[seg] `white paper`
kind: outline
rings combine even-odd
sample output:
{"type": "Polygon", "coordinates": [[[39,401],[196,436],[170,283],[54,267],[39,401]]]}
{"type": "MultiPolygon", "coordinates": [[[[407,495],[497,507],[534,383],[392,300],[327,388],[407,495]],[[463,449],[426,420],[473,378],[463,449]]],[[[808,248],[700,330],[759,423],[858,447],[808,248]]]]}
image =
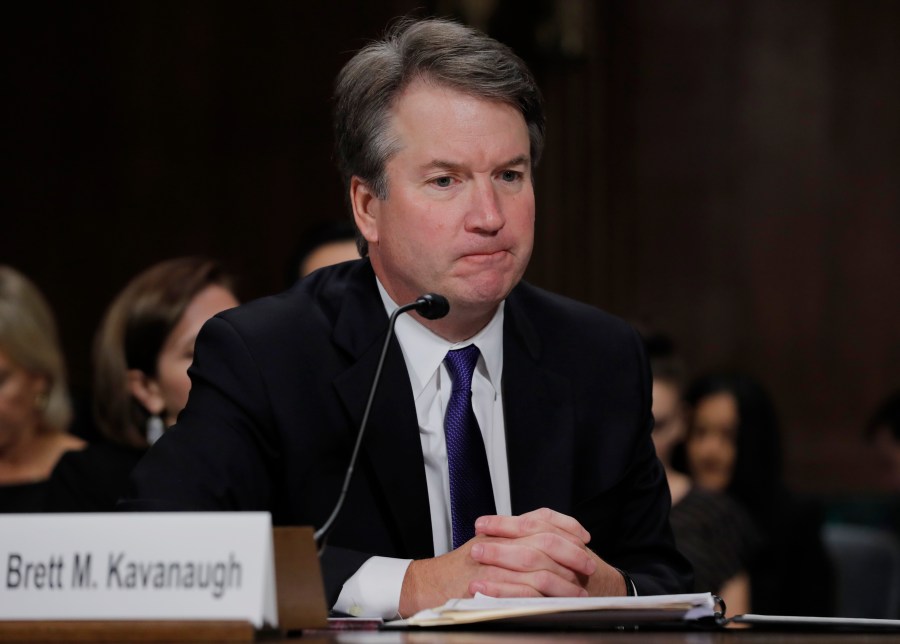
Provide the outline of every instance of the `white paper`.
{"type": "Polygon", "coordinates": [[[669,611],[684,619],[696,619],[714,615],[716,601],[710,593],[624,597],[594,597],[578,598],[556,597],[528,598],[495,598],[480,594],[468,599],[452,599],[441,606],[421,611],[407,620],[391,623],[393,625],[442,625],[545,615],[613,611],[669,611]]]}

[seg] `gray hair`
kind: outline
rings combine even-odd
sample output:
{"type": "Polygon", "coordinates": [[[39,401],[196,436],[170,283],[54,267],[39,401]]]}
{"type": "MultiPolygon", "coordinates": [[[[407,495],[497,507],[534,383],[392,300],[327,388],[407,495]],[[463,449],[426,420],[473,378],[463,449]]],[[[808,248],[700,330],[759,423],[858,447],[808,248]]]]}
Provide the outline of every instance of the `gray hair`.
{"type": "MultiPolygon", "coordinates": [[[[406,20],[394,24],[383,39],[365,46],[343,67],[336,82],[334,117],[336,159],[348,195],[351,178],[356,176],[368,185],[379,199],[386,199],[388,192],[385,166],[398,148],[398,142],[391,137],[389,112],[400,95],[414,80],[423,79],[476,97],[511,105],[522,113],[529,132],[531,164],[536,167],[542,153],[545,124],[541,95],[533,76],[525,64],[509,47],[470,27],[446,19],[406,20]]],[[[357,244],[362,256],[368,253],[366,240],[357,232],[357,244]]]]}
{"type": "Polygon", "coordinates": [[[72,409],[67,385],[64,360],[53,314],[49,305],[37,286],[22,274],[9,266],[0,266],[0,351],[4,352],[10,360],[31,374],[45,377],[48,383],[45,402],[37,406],[41,413],[41,430],[51,432],[67,432],[72,416],[72,409]]]}

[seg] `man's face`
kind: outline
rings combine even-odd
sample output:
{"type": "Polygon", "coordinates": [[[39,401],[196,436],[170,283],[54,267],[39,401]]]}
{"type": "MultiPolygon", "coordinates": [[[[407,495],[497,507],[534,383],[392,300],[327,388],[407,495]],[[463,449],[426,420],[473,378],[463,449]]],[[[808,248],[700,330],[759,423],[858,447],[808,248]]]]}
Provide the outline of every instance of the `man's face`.
{"type": "Polygon", "coordinates": [[[386,165],[388,196],[382,201],[373,196],[353,198],[357,222],[368,243],[373,267],[390,295],[400,305],[426,292],[437,292],[449,298],[452,316],[476,317],[491,313],[522,277],[532,252],[534,229],[534,196],[532,188],[528,130],[520,111],[508,105],[480,99],[443,87],[416,81],[404,92],[392,110],[391,133],[400,148],[386,165]]]}

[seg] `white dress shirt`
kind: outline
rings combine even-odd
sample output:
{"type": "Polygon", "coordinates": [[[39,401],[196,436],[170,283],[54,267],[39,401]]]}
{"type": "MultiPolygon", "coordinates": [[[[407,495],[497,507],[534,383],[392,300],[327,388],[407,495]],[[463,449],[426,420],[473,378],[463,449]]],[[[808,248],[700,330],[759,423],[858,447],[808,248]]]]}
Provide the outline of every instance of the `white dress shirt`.
{"type": "MultiPolygon", "coordinates": [[[[428,491],[435,556],[451,550],[452,538],[448,463],[444,430],[444,414],[451,395],[451,379],[443,361],[448,351],[475,344],[480,352],[472,383],[473,409],[484,439],[497,513],[510,515],[511,507],[501,387],[503,363],[503,329],[504,307],[503,302],[487,326],[474,336],[462,342],[452,343],[434,334],[410,315],[401,315],[396,322],[395,332],[406,363],[416,407],[428,491]]],[[[402,582],[411,560],[372,556],[345,584],[333,609],[356,616],[397,617],[402,582]]],[[[388,316],[399,306],[391,300],[379,280],[378,287],[388,316]]]]}

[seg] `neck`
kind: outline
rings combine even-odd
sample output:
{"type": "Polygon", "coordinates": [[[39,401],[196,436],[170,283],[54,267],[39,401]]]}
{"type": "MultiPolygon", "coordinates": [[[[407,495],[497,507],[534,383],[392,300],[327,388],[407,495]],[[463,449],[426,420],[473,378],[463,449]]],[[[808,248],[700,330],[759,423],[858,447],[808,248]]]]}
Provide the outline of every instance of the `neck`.
{"type": "Polygon", "coordinates": [[[689,477],[683,473],[666,466],[665,471],[670,491],[672,504],[676,504],[682,500],[691,489],[692,483],[689,477]]]}
{"type": "MultiPolygon", "coordinates": [[[[411,312],[418,322],[440,337],[450,342],[460,342],[471,338],[484,328],[490,323],[497,311],[499,303],[479,305],[466,305],[450,300],[450,312],[445,317],[435,320],[430,320],[421,316],[416,312],[411,312]]],[[[409,293],[408,289],[398,288],[388,280],[384,279],[380,272],[378,264],[375,258],[370,258],[379,283],[395,306],[401,306],[414,301],[425,292],[409,293]]]]}
{"type": "Polygon", "coordinates": [[[466,316],[460,312],[454,315],[451,303],[451,313],[445,317],[437,320],[428,320],[415,313],[416,318],[421,324],[440,337],[450,342],[462,342],[474,336],[487,326],[497,311],[496,305],[489,313],[473,316],[466,316]]]}
{"type": "Polygon", "coordinates": [[[0,445],[0,462],[10,464],[15,464],[23,461],[27,461],[32,450],[39,443],[40,433],[38,425],[33,425],[12,434],[9,441],[0,445]]]}
{"type": "Polygon", "coordinates": [[[43,443],[41,435],[37,426],[32,426],[22,431],[10,441],[0,446],[0,483],[19,482],[23,477],[27,478],[35,460],[35,456],[39,454],[43,443]]]}

